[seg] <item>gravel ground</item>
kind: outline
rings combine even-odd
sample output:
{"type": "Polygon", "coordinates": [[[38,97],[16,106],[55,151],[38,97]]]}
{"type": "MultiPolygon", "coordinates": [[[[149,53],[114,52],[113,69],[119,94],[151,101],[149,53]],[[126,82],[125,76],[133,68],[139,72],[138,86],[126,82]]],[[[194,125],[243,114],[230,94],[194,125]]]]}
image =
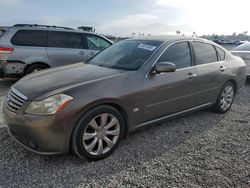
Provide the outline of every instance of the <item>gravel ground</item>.
{"type": "MultiPolygon", "coordinates": [[[[40,156],[27,151],[14,142],[7,133],[6,125],[3,122],[2,113],[0,110],[0,187],[115,187],[241,187],[245,188],[250,187],[250,83],[248,83],[243,90],[240,91],[231,110],[226,114],[217,114],[207,110],[202,111],[180,118],[169,121],[164,124],[157,125],[142,129],[125,139],[115,153],[106,159],[95,162],[90,162],[86,160],[81,160],[72,154],[57,156],[40,156]]],[[[3,97],[7,92],[13,81],[9,80],[0,80],[0,107],[2,107],[3,97]]]]}

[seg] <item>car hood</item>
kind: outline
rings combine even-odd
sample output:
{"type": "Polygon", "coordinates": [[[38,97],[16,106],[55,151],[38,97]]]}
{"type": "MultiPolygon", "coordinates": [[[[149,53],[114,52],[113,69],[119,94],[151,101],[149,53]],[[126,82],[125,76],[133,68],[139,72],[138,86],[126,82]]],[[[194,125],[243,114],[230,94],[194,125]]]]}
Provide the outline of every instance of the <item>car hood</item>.
{"type": "Polygon", "coordinates": [[[79,63],[76,64],[59,67],[46,70],[31,74],[26,76],[13,85],[13,89],[14,88],[28,98],[28,100],[32,100],[40,96],[44,95],[48,93],[53,93],[53,91],[62,91],[67,88],[71,88],[77,85],[81,84],[85,84],[101,80],[115,77],[120,75],[126,73],[126,71],[114,69],[106,68],[89,64],[79,63]]]}

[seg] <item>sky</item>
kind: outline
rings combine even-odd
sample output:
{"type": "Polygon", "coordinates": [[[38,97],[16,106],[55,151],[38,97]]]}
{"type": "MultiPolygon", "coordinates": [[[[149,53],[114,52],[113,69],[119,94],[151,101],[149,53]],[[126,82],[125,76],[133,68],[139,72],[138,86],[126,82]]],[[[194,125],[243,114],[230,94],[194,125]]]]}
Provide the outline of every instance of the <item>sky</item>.
{"type": "Polygon", "coordinates": [[[0,25],[6,26],[21,23],[30,23],[54,25],[72,27],[83,26],[93,26],[98,33],[107,34],[118,36],[131,36],[133,32],[136,35],[142,34],[147,35],[149,34],[154,35],[175,34],[177,30],[187,35],[191,35],[194,31],[197,35],[210,34],[222,34],[226,35],[234,32],[239,33],[246,31],[250,31],[250,15],[249,10],[250,4],[249,0],[169,0],[73,0],[69,1],[63,0],[0,0],[0,25]]]}

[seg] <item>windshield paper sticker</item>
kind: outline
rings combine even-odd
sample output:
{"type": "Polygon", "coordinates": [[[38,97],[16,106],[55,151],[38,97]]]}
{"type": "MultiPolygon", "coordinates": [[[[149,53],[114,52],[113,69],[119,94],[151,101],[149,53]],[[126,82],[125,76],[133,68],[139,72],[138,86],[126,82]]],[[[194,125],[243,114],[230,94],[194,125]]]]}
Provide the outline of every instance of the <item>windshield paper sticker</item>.
{"type": "Polygon", "coordinates": [[[141,44],[137,47],[139,48],[151,51],[155,50],[157,48],[154,46],[145,44],[141,44]]]}

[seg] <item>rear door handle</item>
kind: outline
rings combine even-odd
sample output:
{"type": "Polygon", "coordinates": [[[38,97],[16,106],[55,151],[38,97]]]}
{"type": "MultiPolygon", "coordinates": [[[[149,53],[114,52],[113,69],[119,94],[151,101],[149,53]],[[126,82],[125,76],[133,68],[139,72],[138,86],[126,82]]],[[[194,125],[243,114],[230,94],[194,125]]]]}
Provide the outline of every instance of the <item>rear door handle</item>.
{"type": "Polygon", "coordinates": [[[189,74],[185,77],[188,79],[192,79],[198,76],[196,75],[198,74],[192,73],[187,73],[189,74]]]}
{"type": "Polygon", "coordinates": [[[84,51],[79,51],[78,54],[83,55],[85,55],[84,51]]]}
{"type": "Polygon", "coordinates": [[[228,67],[220,66],[219,71],[224,72],[227,68],[228,67]]]}

